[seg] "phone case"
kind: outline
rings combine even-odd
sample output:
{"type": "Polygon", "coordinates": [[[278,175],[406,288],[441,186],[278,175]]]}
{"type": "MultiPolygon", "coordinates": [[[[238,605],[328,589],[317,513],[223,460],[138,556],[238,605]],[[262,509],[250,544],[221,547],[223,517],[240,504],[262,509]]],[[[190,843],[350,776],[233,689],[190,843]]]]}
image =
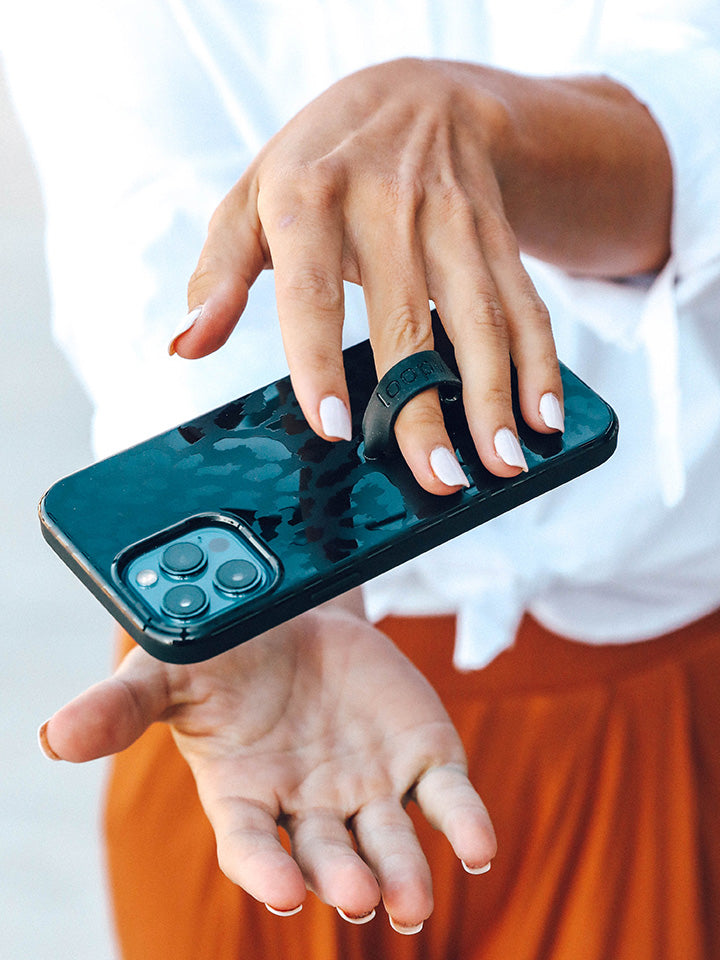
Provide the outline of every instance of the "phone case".
{"type": "Polygon", "coordinates": [[[39,504],[43,533],[51,546],[139,644],[156,657],[169,662],[195,662],[220,653],[601,464],[615,449],[618,426],[613,410],[564,366],[565,434],[539,435],[523,424],[516,402],[516,420],[529,471],[509,480],[494,477],[479,463],[459,401],[444,403],[447,427],[471,486],[447,497],[423,492],[399,455],[371,461],[365,459],[361,425],[363,412],[377,381],[370,345],[366,341],[344,351],[353,415],[353,440],[330,443],[316,436],[305,422],[287,377],[55,483],[39,504]]]}

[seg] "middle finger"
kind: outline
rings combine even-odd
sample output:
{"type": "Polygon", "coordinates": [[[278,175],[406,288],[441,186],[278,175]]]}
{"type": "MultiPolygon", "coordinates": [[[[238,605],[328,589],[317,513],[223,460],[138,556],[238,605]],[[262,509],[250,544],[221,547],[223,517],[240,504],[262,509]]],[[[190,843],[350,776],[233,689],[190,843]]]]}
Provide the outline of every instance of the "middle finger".
{"type": "MultiPolygon", "coordinates": [[[[378,377],[382,377],[395,363],[420,351],[431,350],[434,346],[424,264],[415,225],[415,202],[402,197],[384,206],[392,208],[392,216],[372,219],[357,243],[357,252],[367,309],[371,340],[378,377]]],[[[431,493],[447,494],[467,485],[467,480],[457,460],[445,427],[437,390],[431,389],[418,394],[402,408],[395,422],[395,435],[402,454],[420,485],[431,493]]]]}

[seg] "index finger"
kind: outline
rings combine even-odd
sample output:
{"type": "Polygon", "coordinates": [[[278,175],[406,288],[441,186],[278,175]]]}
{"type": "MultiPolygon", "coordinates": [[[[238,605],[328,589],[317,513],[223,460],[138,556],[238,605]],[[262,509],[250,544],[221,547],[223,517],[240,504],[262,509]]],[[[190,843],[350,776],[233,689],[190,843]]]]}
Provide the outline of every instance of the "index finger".
{"type": "Polygon", "coordinates": [[[278,314],[285,352],[296,397],[308,422],[315,432],[327,439],[351,439],[350,407],[342,355],[342,332],[344,317],[343,253],[344,222],[341,204],[330,179],[321,173],[305,171],[298,188],[294,180],[290,186],[274,183],[272,189],[259,194],[258,207],[271,254],[274,272],[278,314]]]}
{"type": "Polygon", "coordinates": [[[208,228],[208,234],[195,269],[188,284],[188,315],[179,323],[169,346],[169,352],[191,360],[205,356],[220,348],[231,334],[247,304],[249,290],[261,271],[269,265],[270,259],[256,210],[254,185],[248,173],[239,180],[214,212],[208,228]]]}

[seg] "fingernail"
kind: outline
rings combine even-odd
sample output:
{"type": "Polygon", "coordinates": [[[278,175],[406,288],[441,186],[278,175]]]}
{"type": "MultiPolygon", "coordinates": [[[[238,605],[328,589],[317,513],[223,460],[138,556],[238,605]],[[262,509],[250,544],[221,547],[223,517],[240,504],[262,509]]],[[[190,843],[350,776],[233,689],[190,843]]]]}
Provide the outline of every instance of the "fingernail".
{"type": "Polygon", "coordinates": [[[452,487],[460,485],[469,488],[469,482],[454,454],[447,447],[439,446],[432,450],[430,457],[430,466],[436,477],[444,484],[452,487]]]}
{"type": "Polygon", "coordinates": [[[472,875],[481,875],[487,873],[491,868],[492,862],[489,862],[483,866],[479,867],[470,867],[465,861],[461,861],[463,867],[466,872],[472,875]]]}
{"type": "Polygon", "coordinates": [[[564,417],[561,405],[557,397],[552,393],[546,393],[541,398],[539,405],[539,410],[540,416],[547,427],[562,432],[564,429],[564,417]]]}
{"type": "Polygon", "coordinates": [[[203,308],[200,306],[188,313],[184,319],[177,325],[167,351],[171,357],[176,353],[176,342],[184,333],[188,332],[200,316],[203,308]]]}
{"type": "Polygon", "coordinates": [[[392,917],[388,917],[392,929],[401,934],[406,935],[413,935],[419,933],[423,928],[423,921],[414,926],[403,926],[395,922],[392,917]]]}
{"type": "Polygon", "coordinates": [[[41,725],[38,731],[38,741],[40,748],[46,757],[54,761],[59,761],[62,759],[52,748],[49,743],[47,735],[47,728],[50,721],[47,721],[41,725]]]}
{"type": "Polygon", "coordinates": [[[295,908],[285,911],[280,910],[273,907],[266,903],[265,905],[267,910],[274,915],[281,917],[289,917],[298,914],[302,909],[302,904],[301,904],[295,908]]]}
{"type": "Polygon", "coordinates": [[[360,916],[353,916],[346,914],[340,907],[336,907],[337,911],[341,918],[352,924],[361,925],[370,922],[376,915],[375,908],[368,914],[360,916]]]}
{"type": "Polygon", "coordinates": [[[350,440],[352,436],[352,428],[350,415],[346,405],[341,399],[335,396],[327,396],[320,402],[319,413],[323,431],[327,437],[350,440]]]}
{"type": "Polygon", "coordinates": [[[508,428],[501,428],[495,435],[494,441],[495,449],[499,457],[508,465],[514,467],[519,467],[527,473],[528,469],[527,463],[518,440],[512,431],[508,428]]]}

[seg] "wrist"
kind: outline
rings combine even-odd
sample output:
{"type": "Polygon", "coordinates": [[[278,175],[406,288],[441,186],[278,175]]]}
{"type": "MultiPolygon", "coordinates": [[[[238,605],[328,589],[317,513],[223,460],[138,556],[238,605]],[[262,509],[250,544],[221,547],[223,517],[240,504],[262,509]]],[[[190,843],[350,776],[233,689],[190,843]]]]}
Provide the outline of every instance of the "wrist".
{"type": "Polygon", "coordinates": [[[606,76],[532,77],[479,67],[474,73],[473,94],[485,126],[482,135],[498,186],[505,214],[523,251],[574,272],[602,276],[623,276],[658,269],[668,257],[672,200],[672,167],[664,138],[648,109],[626,88],[606,76]]]}

